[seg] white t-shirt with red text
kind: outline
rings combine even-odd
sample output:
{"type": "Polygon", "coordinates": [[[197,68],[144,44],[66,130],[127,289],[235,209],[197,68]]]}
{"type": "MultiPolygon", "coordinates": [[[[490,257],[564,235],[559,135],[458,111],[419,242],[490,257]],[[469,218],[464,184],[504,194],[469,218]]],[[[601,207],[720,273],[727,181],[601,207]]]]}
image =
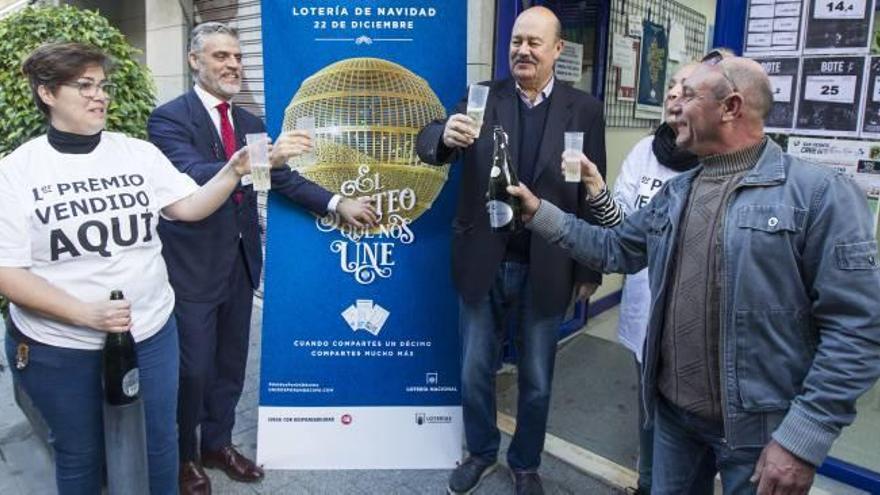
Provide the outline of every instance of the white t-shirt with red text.
{"type": "MultiPolygon", "coordinates": [[[[0,160],[0,266],[24,268],[82,301],[91,302],[109,299],[111,290],[120,289],[132,306],[132,333],[136,341],[145,340],[160,330],[170,316],[174,306],[174,298],[156,229],[161,209],[193,193],[199,187],[190,177],[179,172],[157,148],[150,143],[105,130],[97,147],[89,154],[64,154],[52,148],[45,136],[33,139],[0,160]]],[[[11,303],[10,316],[23,334],[37,341],[60,347],[93,350],[103,347],[105,332],[62,323],[11,303]]]]}

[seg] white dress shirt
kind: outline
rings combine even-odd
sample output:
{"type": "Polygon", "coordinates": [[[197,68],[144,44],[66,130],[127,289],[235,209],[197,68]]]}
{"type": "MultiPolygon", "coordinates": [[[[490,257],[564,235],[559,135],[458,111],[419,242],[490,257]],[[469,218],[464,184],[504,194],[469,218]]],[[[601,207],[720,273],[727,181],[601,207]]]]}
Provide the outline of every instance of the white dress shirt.
{"type": "MultiPolygon", "coordinates": [[[[211,94],[196,84],[193,89],[208,113],[217,132],[218,136],[222,136],[221,127],[221,115],[217,106],[225,101],[211,94]]],[[[327,208],[328,211],[336,212],[338,204],[342,200],[342,196],[338,194],[334,194],[328,203],[327,208]]],[[[227,117],[233,129],[235,125],[231,113],[233,102],[227,101],[229,105],[227,117]]],[[[246,175],[247,180],[242,176],[242,185],[247,185],[251,183],[250,177],[246,175]]]]}
{"type": "Polygon", "coordinates": [[[547,84],[544,87],[537,95],[533,103],[522,88],[518,82],[516,82],[516,89],[522,101],[526,104],[528,108],[534,108],[540,104],[549,97],[554,87],[555,81],[555,77],[551,77],[547,84]]]}

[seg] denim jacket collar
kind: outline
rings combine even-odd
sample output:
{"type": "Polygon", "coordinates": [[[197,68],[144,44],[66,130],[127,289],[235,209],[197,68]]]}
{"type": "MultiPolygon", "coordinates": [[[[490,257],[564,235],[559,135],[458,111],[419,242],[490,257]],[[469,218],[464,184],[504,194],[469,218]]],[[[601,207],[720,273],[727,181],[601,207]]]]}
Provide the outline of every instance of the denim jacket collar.
{"type": "Polygon", "coordinates": [[[744,185],[769,185],[783,183],[786,178],[786,171],[784,165],[784,160],[781,160],[782,150],[773,140],[768,140],[764,150],[756,165],[750,172],[746,174],[741,183],[744,185]]]}
{"type": "MultiPolygon", "coordinates": [[[[783,183],[786,178],[786,171],[783,162],[780,158],[783,153],[781,148],[773,141],[769,140],[755,167],[746,174],[740,183],[747,186],[768,185],[783,183]]],[[[695,168],[681,174],[681,179],[677,181],[670,181],[670,186],[676,191],[681,191],[689,188],[693,180],[701,171],[703,167],[702,163],[695,168]]]]}

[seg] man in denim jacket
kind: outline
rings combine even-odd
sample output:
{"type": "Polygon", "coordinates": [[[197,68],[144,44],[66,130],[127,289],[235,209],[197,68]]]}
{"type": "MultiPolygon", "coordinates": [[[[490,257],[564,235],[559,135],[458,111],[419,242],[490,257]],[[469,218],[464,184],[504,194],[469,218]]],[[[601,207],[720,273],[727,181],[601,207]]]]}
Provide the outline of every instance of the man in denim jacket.
{"type": "Polygon", "coordinates": [[[693,487],[703,457],[714,452],[726,494],[774,494],[807,493],[816,471],[842,429],[854,420],[856,401],[880,376],[880,276],[874,232],[864,196],[850,179],[828,168],[789,156],[763,135],[763,120],[773,102],[769,81],[759,65],[745,58],[708,59],[684,82],[682,95],[672,107],[678,145],[699,155],[702,166],[669,180],[650,204],[613,229],[592,226],[535,197],[524,186],[510,190],[523,198],[523,213],[531,231],[568,250],[576,260],[605,272],[632,273],[649,266],[652,301],[642,374],[645,408],[654,416],[655,444],[652,494],[712,493],[711,486],[693,487]]]}

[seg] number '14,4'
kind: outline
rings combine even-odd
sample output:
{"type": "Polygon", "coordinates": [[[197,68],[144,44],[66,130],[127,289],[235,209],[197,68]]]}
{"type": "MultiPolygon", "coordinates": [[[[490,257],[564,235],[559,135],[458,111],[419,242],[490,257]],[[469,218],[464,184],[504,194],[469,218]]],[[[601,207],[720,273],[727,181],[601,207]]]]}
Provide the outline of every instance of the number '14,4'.
{"type": "Polygon", "coordinates": [[[838,1],[836,2],[829,2],[825,5],[829,12],[849,12],[854,10],[854,4],[843,1],[838,1]]]}

